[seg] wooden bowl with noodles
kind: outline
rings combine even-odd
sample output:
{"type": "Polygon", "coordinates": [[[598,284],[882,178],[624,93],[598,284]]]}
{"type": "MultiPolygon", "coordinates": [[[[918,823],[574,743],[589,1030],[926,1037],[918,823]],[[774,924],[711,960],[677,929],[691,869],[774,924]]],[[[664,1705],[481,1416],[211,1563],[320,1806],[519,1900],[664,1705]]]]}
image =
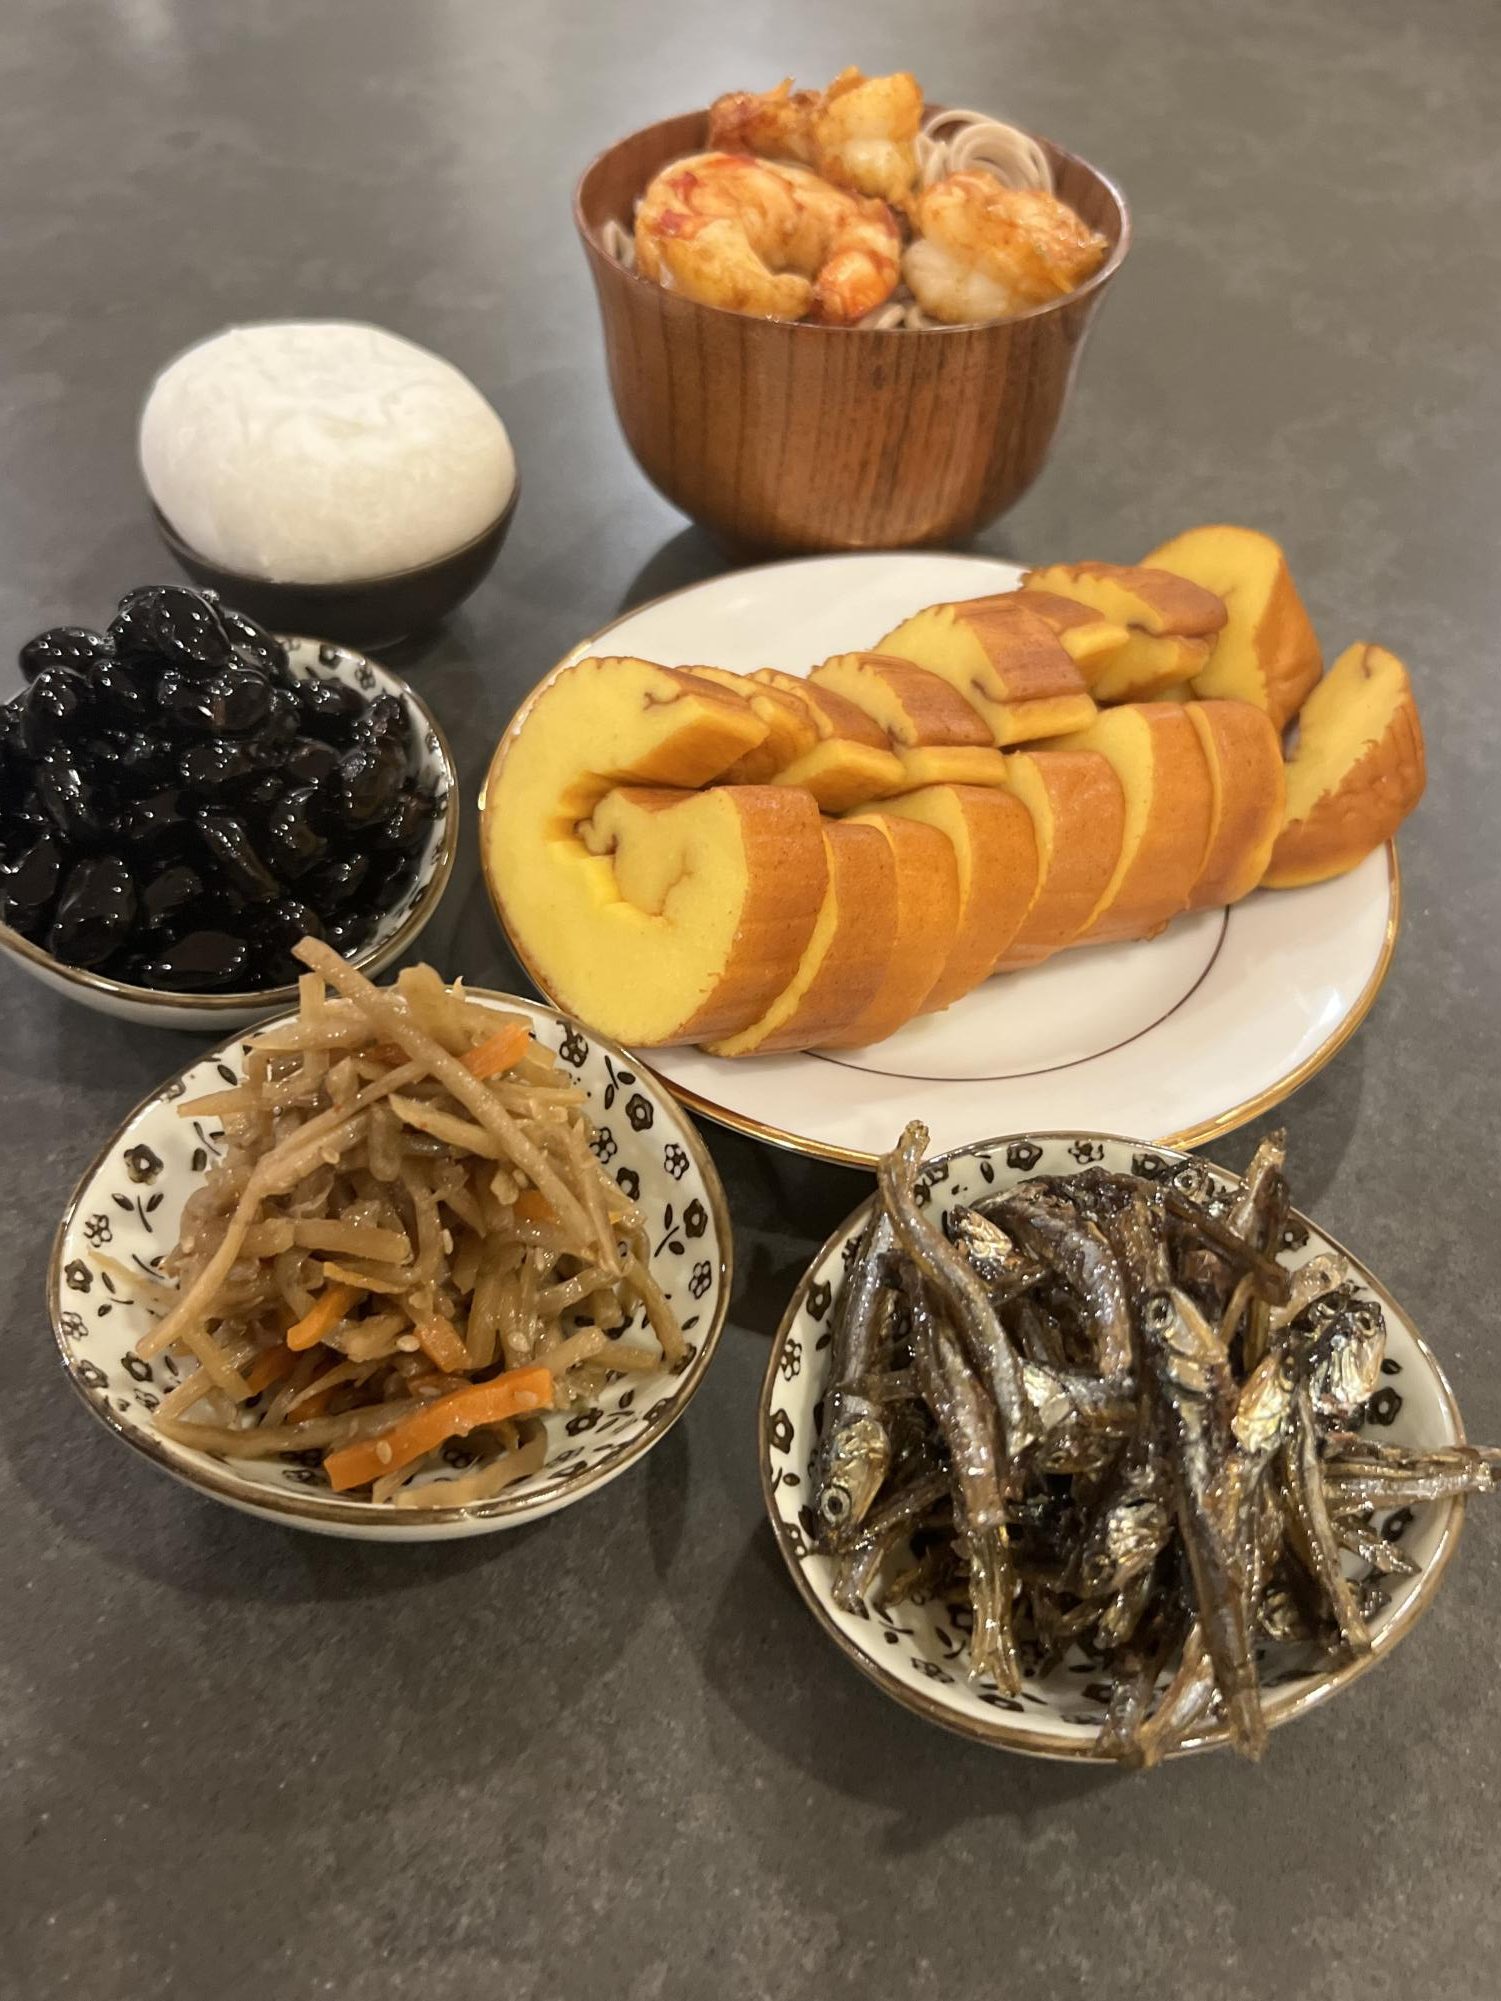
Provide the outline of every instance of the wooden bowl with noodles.
{"type": "Polygon", "coordinates": [[[742,548],[791,552],[914,546],[964,540],[1013,505],[1035,480],[1047,457],[1092,319],[1131,242],[1129,212],[1118,188],[1091,165],[1044,140],[1060,197],[1111,246],[1100,268],[1075,291],[1006,321],[895,330],[761,319],[697,302],[636,274],[611,253],[611,224],[630,232],[636,201],[662,166],[705,148],[706,111],[663,120],[613,144],[588,165],[576,189],[574,213],[599,300],[612,393],[624,435],[642,470],[664,496],[712,533],[742,548]]]}

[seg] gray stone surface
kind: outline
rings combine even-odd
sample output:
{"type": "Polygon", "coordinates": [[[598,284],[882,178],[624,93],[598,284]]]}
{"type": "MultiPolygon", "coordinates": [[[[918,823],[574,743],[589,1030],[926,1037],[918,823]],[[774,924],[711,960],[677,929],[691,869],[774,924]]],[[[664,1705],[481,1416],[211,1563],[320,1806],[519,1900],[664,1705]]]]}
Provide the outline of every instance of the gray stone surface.
{"type": "MultiPolygon", "coordinates": [[[[1432,755],[1433,791],[1404,844],[1406,926],[1390,985],[1357,1042],[1291,1106],[1302,1198],[1383,1273],[1446,1358],[1476,1436],[1501,1438],[1492,1310],[1497,1281],[1496,580],[1499,16],[1489,0],[1209,0],[936,0],[928,7],[489,4],[484,0],[10,0],[0,41],[0,627],[8,647],[55,619],[101,619],[121,588],[165,572],[133,472],[133,415],[156,364],[226,320],[283,313],[364,315],[429,343],[471,372],[509,420],[525,474],[522,512],[496,575],[445,634],[404,656],[466,750],[471,798],[485,751],[522,692],[562,650],[625,603],[715,571],[723,560],[643,485],[615,432],[567,197],[582,161],[617,132],[735,85],[911,63],[936,98],[985,104],[1053,134],[1120,175],[1135,205],[1139,243],[1103,317],[1052,469],[983,546],[1008,554],[1133,556],[1182,524],[1229,515],[1283,536],[1328,641],[1379,635],[1417,663],[1432,755]]],[[[988,1754],[919,1724],[852,1673],[797,1603],[762,1524],[753,1407],[768,1333],[812,1247],[861,1192],[860,1180],[711,1133],[736,1214],[740,1271],[731,1327],[694,1411],[640,1473],[533,1533],[426,1550],[338,1545],[258,1526],[180,1491],[100,1435],[59,1377],[41,1307],[48,1238],[73,1180],[117,1117],[186,1054],[183,1041],[57,1004],[0,966],[0,1341],[0,1994],[22,1997],[626,1997],[891,1995],[1477,1997],[1498,1991],[1495,1808],[1501,1776],[1501,1522],[1480,1506],[1437,1608],[1406,1648],[1322,1714],[1276,1737],[1260,1772],[1218,1757],[1127,1780],[988,1754]]],[[[471,842],[425,948],[445,970],[504,985],[514,974],[482,899],[471,842]]]]}

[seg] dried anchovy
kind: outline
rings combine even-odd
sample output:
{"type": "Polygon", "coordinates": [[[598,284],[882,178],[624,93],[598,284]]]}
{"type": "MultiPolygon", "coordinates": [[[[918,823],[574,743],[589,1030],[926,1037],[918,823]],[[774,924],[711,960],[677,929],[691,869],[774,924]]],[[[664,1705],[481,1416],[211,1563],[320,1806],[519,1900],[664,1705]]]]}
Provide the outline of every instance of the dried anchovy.
{"type": "Polygon", "coordinates": [[[851,1493],[850,1464],[874,1482],[832,1536],[836,1600],[847,1608],[942,1597],[969,1603],[971,1673],[1015,1692],[1023,1656],[1042,1670],[1078,1649],[1110,1689],[1099,1754],[1149,1767],[1201,1734],[1223,1731],[1238,1750],[1256,1757],[1266,1738],[1255,1652],[1262,1640],[1344,1659],[1370,1646],[1370,1622],[1417,1563],[1380,1524],[1400,1508],[1501,1485],[1501,1450],[1403,1445],[1353,1428],[1377,1382],[1386,1339],[1380,1307],[1358,1292],[1337,1252],[1288,1268],[1279,1263],[1289,1205],[1282,1134],[1267,1137],[1234,1195],[1192,1161],[1163,1179],[1090,1168],[952,1206],[941,1228],[916,1180],[926,1133],[914,1125],[879,1169],[879,1201],[836,1312],[818,1477],[851,1493]],[[883,1427],[886,1459],[848,1446],[871,1411],[883,1427]]]}

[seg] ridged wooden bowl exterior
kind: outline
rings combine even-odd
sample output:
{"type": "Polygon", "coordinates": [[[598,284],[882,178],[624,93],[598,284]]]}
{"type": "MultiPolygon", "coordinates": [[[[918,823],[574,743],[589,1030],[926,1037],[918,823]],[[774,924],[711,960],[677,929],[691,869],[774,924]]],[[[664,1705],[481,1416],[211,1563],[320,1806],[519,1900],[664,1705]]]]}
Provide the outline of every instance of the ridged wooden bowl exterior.
{"type": "Polygon", "coordinates": [[[1061,196],[1113,246],[1100,271],[1077,292],[1013,321],[970,327],[878,332],[766,320],[700,305],[625,270],[604,248],[600,233],[610,220],[630,229],[636,200],[664,164],[703,148],[707,114],[699,111],[646,127],[603,152],[585,171],[575,195],[575,218],[598,294],[613,398],[625,436],[641,468],[662,494],[700,524],[738,545],[765,550],[810,551],[912,546],[963,540],[1011,506],[1031,486],[1046,458],[1090,323],[1130,243],[1129,213],[1117,188],[1085,162],[1045,141],[1061,196]]]}

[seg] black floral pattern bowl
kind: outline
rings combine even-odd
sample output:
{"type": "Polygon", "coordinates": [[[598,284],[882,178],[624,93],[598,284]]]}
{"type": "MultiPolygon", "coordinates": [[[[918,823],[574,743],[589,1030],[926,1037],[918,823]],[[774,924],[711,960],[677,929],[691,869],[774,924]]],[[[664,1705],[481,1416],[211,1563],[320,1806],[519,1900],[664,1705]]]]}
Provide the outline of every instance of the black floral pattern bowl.
{"type": "MultiPolygon", "coordinates": [[[[408,717],[417,761],[412,775],[434,793],[438,806],[412,873],[403,874],[368,943],[352,955],[353,962],[371,977],[392,963],[413,944],[433,914],[450,878],[459,845],[459,782],[452,751],[436,716],[411,686],[394,673],[358,652],[317,639],[283,635],[293,671],[303,679],[334,680],[356,689],[368,701],[387,693],[400,699],[408,717]]],[[[192,1031],[225,1031],[281,1012],[296,1002],[296,986],[209,994],[173,994],[130,984],[62,962],[0,922],[0,948],[52,991],[124,1020],[192,1031]]]]}
{"type": "MultiPolygon", "coordinates": [[[[588,1409],[548,1415],[548,1455],[540,1470],[487,1503],[413,1510],[333,1494],[313,1453],[265,1461],[226,1461],[170,1442],[154,1430],[150,1414],[180,1375],[172,1357],[141,1361],[133,1347],[152,1322],[113,1273],[119,1263],[151,1272],[176,1239],[183,1205],[224,1143],[212,1121],[179,1119],[176,1102],[239,1082],[250,1042],[235,1038],[196,1060],[132,1112],[83,1177],[59,1226],[49,1269],[49,1309],[60,1356],[71,1382],[101,1423],[145,1458],[204,1494],[271,1521],[335,1535],[388,1540],[439,1540],[480,1534],[539,1519],[599,1489],[638,1462],[682,1415],[708,1367],[728,1308],[731,1273],[731,1234],[723,1190],[711,1157],[688,1117],[623,1051],[539,1003],[471,988],[468,998],[528,1016],[536,1035],[586,1092],[598,1158],[645,1214],[651,1231],[650,1271],[679,1317],[688,1357],[678,1372],[620,1375],[588,1409]]],[[[422,1478],[438,1485],[464,1470],[468,1453],[455,1442],[444,1467],[422,1478]]]]}
{"type": "MultiPolygon", "coordinates": [[[[803,1278],[776,1334],[760,1401],[759,1453],[764,1497],[777,1543],[801,1595],[830,1639],[887,1694],[928,1720],[989,1745],[1049,1758],[1093,1759],[1109,1693],[1094,1664],[1078,1649],[1046,1673],[1024,1659],[1022,1691],[1016,1699],[966,1675],[967,1632],[943,1601],[909,1602],[847,1614],[832,1597],[833,1561],[815,1551],[809,1490],[835,1303],[868,1218],[869,1201],[834,1231],[803,1278]]],[[[1388,1602],[1371,1625],[1371,1655],[1337,1668],[1315,1665],[1299,1646],[1265,1647],[1258,1653],[1267,1722],[1272,1728],[1316,1707],[1392,1651],[1429,1606],[1458,1539],[1464,1512],[1463,1497],[1398,1512],[1382,1527],[1417,1564],[1416,1575],[1383,1580],[1388,1602]]],[[[1454,1395],[1435,1357],[1385,1288],[1341,1246],[1298,1213],[1292,1211],[1280,1257],[1291,1268],[1326,1250],[1345,1256],[1357,1293],[1380,1303],[1388,1332],[1383,1383],[1367,1404],[1365,1422],[1393,1441],[1436,1446],[1462,1442],[1464,1433],[1454,1395]]],[[[941,1210],[1006,1190],[1035,1174],[1064,1175],[1095,1164],[1163,1179],[1191,1156],[1173,1149],[1101,1134],[1070,1132],[1010,1136],[976,1143],[928,1161],[918,1193],[941,1210]]],[[[1217,1724],[1186,1742],[1185,1753],[1223,1745],[1224,1731],[1217,1724]]],[[[1215,1166],[1211,1174],[1222,1189],[1238,1185],[1238,1177],[1215,1166]]]]}

